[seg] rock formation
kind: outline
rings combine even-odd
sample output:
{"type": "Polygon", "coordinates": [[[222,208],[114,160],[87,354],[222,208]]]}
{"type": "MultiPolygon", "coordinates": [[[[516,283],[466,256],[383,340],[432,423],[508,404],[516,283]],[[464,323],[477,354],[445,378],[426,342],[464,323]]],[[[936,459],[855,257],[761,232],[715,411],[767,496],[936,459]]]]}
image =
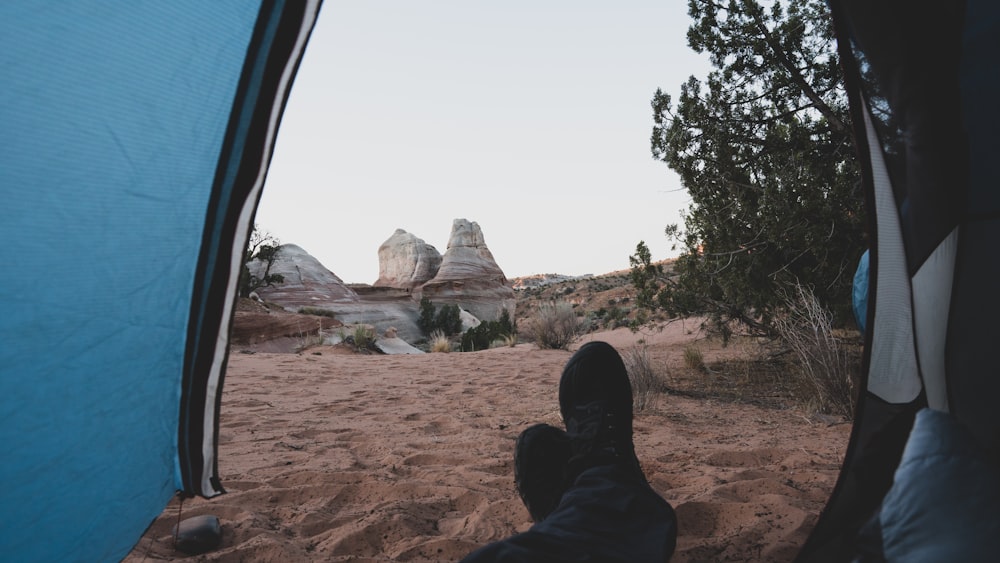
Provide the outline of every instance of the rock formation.
{"type": "Polygon", "coordinates": [[[496,320],[504,308],[512,312],[514,304],[514,291],[486,245],[482,232],[478,224],[464,219],[455,219],[446,251],[436,275],[416,292],[415,298],[426,297],[437,303],[455,303],[482,320],[496,320]]]}
{"type": "MultiPolygon", "coordinates": [[[[285,279],[282,283],[258,289],[257,293],[266,301],[276,303],[290,310],[296,310],[302,307],[330,308],[338,304],[357,303],[359,299],[356,293],[344,285],[342,280],[299,246],[292,244],[286,244],[279,247],[276,259],[269,273],[282,275],[285,279]]],[[[258,276],[263,266],[261,262],[253,262],[248,265],[258,276]]]]}
{"type": "MultiPolygon", "coordinates": [[[[415,342],[425,337],[417,324],[419,313],[417,302],[426,296],[437,305],[455,304],[472,315],[463,314],[463,327],[468,328],[483,320],[497,320],[504,309],[514,314],[514,291],[486,245],[480,225],[463,219],[455,219],[446,252],[442,257],[436,249],[414,235],[399,228],[379,249],[380,275],[374,286],[359,287],[357,292],[300,247],[290,244],[281,245],[270,273],[284,276],[284,283],[256,290],[260,298],[294,312],[304,307],[320,308],[333,312],[338,322],[346,324],[370,324],[380,331],[394,328],[399,340],[415,342]]],[[[262,275],[263,263],[255,262],[248,265],[256,276],[262,275]]]]}
{"type": "Polygon", "coordinates": [[[421,285],[435,277],[442,262],[442,257],[435,247],[403,229],[398,229],[378,248],[379,268],[379,278],[373,285],[377,287],[404,289],[412,289],[421,285]]]}

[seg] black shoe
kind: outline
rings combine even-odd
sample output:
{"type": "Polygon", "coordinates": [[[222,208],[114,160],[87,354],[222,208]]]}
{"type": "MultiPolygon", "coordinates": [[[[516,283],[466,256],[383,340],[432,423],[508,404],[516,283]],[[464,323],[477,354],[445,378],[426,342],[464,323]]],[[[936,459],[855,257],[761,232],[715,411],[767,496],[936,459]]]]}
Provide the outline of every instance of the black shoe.
{"type": "Polygon", "coordinates": [[[514,457],[515,483],[518,491],[534,522],[539,522],[548,516],[558,505],[569,484],[567,477],[567,463],[572,453],[569,436],[562,430],[547,424],[536,424],[523,431],[517,440],[514,457]]]}
{"type": "Polygon", "coordinates": [[[570,438],[573,454],[569,464],[571,479],[587,468],[600,465],[619,464],[627,468],[642,482],[646,482],[635,454],[632,436],[633,402],[631,386],[624,363],[615,349],[605,342],[590,342],[581,347],[570,359],[565,367],[560,381],[559,396],[560,410],[570,438]]]}

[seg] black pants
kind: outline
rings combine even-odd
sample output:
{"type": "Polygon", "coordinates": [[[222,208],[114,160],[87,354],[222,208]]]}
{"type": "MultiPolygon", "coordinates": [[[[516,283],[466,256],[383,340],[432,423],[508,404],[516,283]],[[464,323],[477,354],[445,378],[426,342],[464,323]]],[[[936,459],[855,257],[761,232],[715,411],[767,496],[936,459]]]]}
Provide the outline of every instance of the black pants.
{"type": "Polygon", "coordinates": [[[584,470],[565,494],[554,512],[525,532],[480,548],[463,559],[463,563],[508,562],[624,562],[635,563],[668,561],[676,545],[677,523],[673,508],[644,482],[640,482],[633,473],[611,464],[584,470]]]}

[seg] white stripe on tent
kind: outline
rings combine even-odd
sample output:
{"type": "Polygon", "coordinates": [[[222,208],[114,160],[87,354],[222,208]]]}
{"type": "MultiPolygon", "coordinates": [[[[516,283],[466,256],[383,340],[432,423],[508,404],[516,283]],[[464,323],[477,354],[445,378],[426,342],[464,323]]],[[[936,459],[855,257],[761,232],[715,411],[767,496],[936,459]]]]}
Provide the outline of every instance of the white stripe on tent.
{"type": "Polygon", "coordinates": [[[250,226],[264,183],[281,111],[295,67],[301,58],[307,39],[317,16],[320,0],[309,0],[295,45],[282,74],[270,115],[261,165],[253,187],[243,205],[238,220],[236,233],[245,233],[244,237],[235,236],[230,267],[228,287],[221,324],[218,336],[206,392],[203,444],[202,448],[203,462],[201,487],[203,496],[211,497],[221,493],[212,484],[211,479],[214,475],[216,447],[215,440],[215,423],[218,386],[227,352],[229,331],[244,251],[250,226]]]}
{"type": "Polygon", "coordinates": [[[875,200],[877,233],[876,273],[874,322],[872,329],[872,346],[868,376],[868,390],[889,403],[909,403],[918,396],[922,387],[914,346],[911,288],[897,206],[878,137],[872,124],[869,109],[865,103],[863,111],[869,149],[875,200]]]}
{"type": "Polygon", "coordinates": [[[912,281],[914,297],[913,302],[914,323],[920,370],[929,407],[948,413],[948,402],[945,378],[945,348],[958,238],[957,226],[938,246],[913,277],[912,281]]]}

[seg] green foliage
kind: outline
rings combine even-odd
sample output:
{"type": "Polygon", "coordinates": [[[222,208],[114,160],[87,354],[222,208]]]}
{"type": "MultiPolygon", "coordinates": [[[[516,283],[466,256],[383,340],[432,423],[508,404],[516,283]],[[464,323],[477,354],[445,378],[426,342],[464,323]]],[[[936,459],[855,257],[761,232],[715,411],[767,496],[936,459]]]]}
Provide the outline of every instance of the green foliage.
{"type": "Polygon", "coordinates": [[[424,297],[419,301],[419,312],[418,325],[425,334],[432,334],[435,330],[435,319],[436,309],[432,302],[428,298],[424,297]]]}
{"type": "Polygon", "coordinates": [[[661,265],[651,263],[651,254],[644,241],[640,241],[637,245],[635,254],[629,257],[630,267],[630,278],[633,286],[636,290],[636,304],[641,308],[654,309],[656,305],[655,299],[662,285],[660,281],[663,275],[663,269],[661,265]]]}
{"type": "MultiPolygon", "coordinates": [[[[676,106],[669,95],[657,90],[652,101],[654,124],[651,142],[652,154],[677,172],[692,201],[684,216],[684,231],[672,224],[666,232],[684,251],[673,267],[676,277],[663,281],[653,304],[672,314],[709,314],[716,329],[726,328],[732,320],[741,322],[757,333],[772,332],[774,314],[782,309],[783,290],[799,282],[816,288],[818,299],[827,306],[849,302],[851,273],[864,247],[861,196],[846,99],[828,11],[823,0],[733,1],[721,4],[713,0],[688,0],[693,22],[688,31],[689,46],[699,53],[708,53],[715,68],[704,81],[692,77],[681,87],[676,106]]],[[[649,307],[648,283],[639,297],[649,307]]]]}
{"type": "Polygon", "coordinates": [[[516,335],[516,328],[512,322],[508,311],[505,308],[497,321],[484,321],[475,327],[471,328],[465,332],[462,338],[461,348],[463,352],[482,350],[490,348],[493,342],[499,340],[506,340],[516,335]]]}
{"type": "Polygon", "coordinates": [[[280,247],[280,241],[270,233],[263,231],[255,224],[252,231],[246,248],[244,252],[238,291],[240,297],[249,297],[250,293],[258,289],[284,282],[282,274],[272,274],[270,271],[277,257],[277,253],[280,247]],[[263,272],[258,276],[251,273],[250,262],[259,261],[263,266],[263,272]]]}
{"type": "Polygon", "coordinates": [[[364,325],[356,325],[352,333],[344,338],[344,342],[348,343],[360,351],[377,352],[375,331],[372,327],[364,325]]]}
{"type": "Polygon", "coordinates": [[[436,325],[449,336],[461,332],[462,326],[460,315],[460,308],[455,304],[448,304],[441,307],[436,317],[436,325]]]}
{"type": "Polygon", "coordinates": [[[435,331],[440,331],[446,336],[450,336],[461,332],[462,325],[460,315],[460,308],[454,304],[445,304],[438,310],[428,298],[425,297],[420,300],[420,315],[418,319],[418,325],[424,333],[429,335],[435,331]]]}
{"type": "Polygon", "coordinates": [[[298,314],[303,314],[317,316],[322,316],[331,318],[335,318],[335,312],[330,310],[314,307],[302,307],[298,309],[298,314]]]}

